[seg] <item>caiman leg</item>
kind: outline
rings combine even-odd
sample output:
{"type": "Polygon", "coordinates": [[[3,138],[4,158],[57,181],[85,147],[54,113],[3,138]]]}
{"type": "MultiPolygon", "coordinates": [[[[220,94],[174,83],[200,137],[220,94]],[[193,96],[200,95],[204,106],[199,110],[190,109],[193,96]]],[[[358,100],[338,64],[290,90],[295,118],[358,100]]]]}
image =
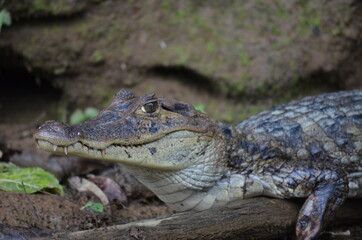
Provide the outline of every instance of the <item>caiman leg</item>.
{"type": "Polygon", "coordinates": [[[323,224],[328,222],[334,215],[337,209],[342,205],[348,194],[348,180],[345,173],[339,169],[332,170],[330,169],[321,170],[320,174],[317,178],[315,187],[311,195],[308,197],[299,213],[296,229],[296,234],[299,239],[313,239],[318,236],[323,227],[323,224]]]}
{"type": "Polygon", "coordinates": [[[263,166],[263,172],[267,171],[273,182],[285,192],[281,194],[287,197],[307,197],[305,202],[299,213],[296,228],[297,239],[300,240],[314,239],[318,236],[322,229],[324,224],[328,222],[333,217],[335,213],[347,197],[349,189],[348,186],[348,180],[345,172],[341,169],[335,166],[321,162],[316,162],[312,160],[308,161],[303,161],[297,164],[293,161],[284,161],[272,160],[268,166],[263,166]]]}

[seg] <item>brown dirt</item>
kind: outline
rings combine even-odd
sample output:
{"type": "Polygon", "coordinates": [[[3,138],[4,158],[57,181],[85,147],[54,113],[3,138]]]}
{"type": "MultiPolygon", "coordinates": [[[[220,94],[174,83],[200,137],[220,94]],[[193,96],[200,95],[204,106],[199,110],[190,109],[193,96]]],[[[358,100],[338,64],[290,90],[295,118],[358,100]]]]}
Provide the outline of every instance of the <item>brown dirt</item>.
{"type": "Polygon", "coordinates": [[[47,194],[35,194],[13,193],[0,191],[0,223],[9,226],[16,226],[41,229],[68,230],[74,231],[95,228],[117,224],[123,224],[128,222],[168,215],[173,212],[164,205],[157,201],[150,201],[142,203],[139,200],[131,202],[129,206],[125,208],[120,208],[116,206],[108,207],[107,212],[103,214],[97,213],[90,210],[80,210],[80,208],[88,202],[88,197],[84,195],[77,199],[70,199],[69,194],[65,197],[47,194]]]}
{"type": "MultiPolygon", "coordinates": [[[[101,108],[108,104],[114,93],[121,87],[126,87],[138,95],[155,92],[157,96],[174,98],[196,105],[201,105],[211,117],[227,123],[237,122],[260,111],[301,96],[343,89],[361,88],[361,25],[360,3],[356,1],[329,1],[328,5],[317,1],[302,1],[293,3],[283,0],[274,0],[270,6],[258,1],[207,4],[199,0],[187,5],[177,1],[169,5],[159,1],[124,3],[120,1],[79,1],[71,1],[73,7],[54,12],[55,6],[31,9],[31,5],[18,7],[11,1],[7,1],[15,20],[12,26],[4,28],[0,35],[0,149],[0,161],[13,161],[22,166],[40,166],[52,172],[65,183],[67,176],[84,174],[104,170],[104,166],[71,158],[58,158],[37,150],[31,136],[33,129],[47,119],[67,120],[75,108],[93,106],[101,108]],[[356,14],[351,14],[348,6],[354,6],[356,14]],[[159,46],[162,42],[168,46],[164,50],[159,46]],[[302,7],[301,2],[306,2],[306,6],[302,7]]],[[[26,195],[9,193],[0,191],[0,223],[13,226],[74,230],[86,229],[172,214],[171,210],[152,196],[130,194],[130,205],[126,208],[113,205],[103,214],[78,210],[92,197],[67,190],[65,197],[43,194],[26,195]]]]}
{"type": "MultiPolygon", "coordinates": [[[[129,193],[129,206],[124,206],[114,205],[106,206],[105,213],[101,214],[88,210],[80,210],[88,201],[101,202],[97,198],[86,193],[79,193],[75,190],[71,190],[66,186],[65,197],[46,193],[30,194],[5,192],[0,190],[0,223],[9,226],[15,226],[41,229],[70,230],[74,231],[118,224],[172,214],[171,210],[161,202],[152,194],[147,193],[135,183],[131,183],[134,191],[129,193]]],[[[34,166],[41,166],[51,172],[62,177],[64,184],[69,174],[84,174],[98,169],[98,172],[105,168],[101,165],[95,165],[90,161],[83,161],[79,162],[77,158],[64,158],[65,162],[61,162],[47,161],[54,157],[37,149],[31,135],[32,129],[35,127],[31,125],[6,125],[2,124],[0,127],[0,149],[1,153],[0,161],[10,161],[27,167],[34,166]],[[84,172],[74,171],[75,168],[82,169],[84,172]],[[58,173],[60,167],[63,174],[58,173]]],[[[122,176],[127,177],[128,182],[133,181],[129,176],[122,176]]],[[[123,186],[128,188],[131,186],[123,186]]]]}

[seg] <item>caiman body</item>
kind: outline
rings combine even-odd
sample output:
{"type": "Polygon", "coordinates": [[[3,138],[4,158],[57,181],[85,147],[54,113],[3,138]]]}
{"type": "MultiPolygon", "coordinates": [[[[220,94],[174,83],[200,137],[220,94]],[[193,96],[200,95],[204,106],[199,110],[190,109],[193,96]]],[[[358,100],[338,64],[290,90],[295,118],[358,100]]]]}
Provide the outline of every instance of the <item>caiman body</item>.
{"type": "Polygon", "coordinates": [[[235,200],[259,196],[268,196],[280,198],[307,198],[298,218],[296,232],[299,239],[312,239],[318,236],[323,226],[341,205],[347,197],[362,197],[362,91],[341,92],[309,97],[261,113],[246,120],[235,126],[227,126],[211,119],[188,104],[169,99],[156,98],[153,94],[137,97],[124,89],[116,94],[112,103],[95,118],[80,124],[71,126],[54,121],[48,121],[41,126],[33,136],[42,149],[59,154],[68,154],[121,163],[143,183],[172,208],[178,211],[201,210],[223,205],[235,200]]]}

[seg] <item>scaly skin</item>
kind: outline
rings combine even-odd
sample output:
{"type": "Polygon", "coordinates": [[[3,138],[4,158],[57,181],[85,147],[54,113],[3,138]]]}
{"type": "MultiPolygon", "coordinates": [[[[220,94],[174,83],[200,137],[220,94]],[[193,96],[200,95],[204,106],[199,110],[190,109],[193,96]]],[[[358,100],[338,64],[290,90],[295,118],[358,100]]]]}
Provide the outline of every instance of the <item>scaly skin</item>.
{"type": "Polygon", "coordinates": [[[268,196],[280,198],[307,198],[297,220],[296,233],[298,239],[316,239],[327,221],[332,217],[347,197],[362,197],[362,91],[342,92],[305,98],[261,113],[242,122],[236,126],[227,126],[212,120],[188,104],[168,99],[156,98],[152,95],[136,97],[126,90],[121,90],[115,97],[111,105],[94,118],[83,123],[72,126],[50,120],[41,126],[33,136],[40,148],[58,154],[68,154],[121,163],[142,182],[172,208],[179,211],[202,210],[223,205],[234,200],[259,196],[268,196]]]}

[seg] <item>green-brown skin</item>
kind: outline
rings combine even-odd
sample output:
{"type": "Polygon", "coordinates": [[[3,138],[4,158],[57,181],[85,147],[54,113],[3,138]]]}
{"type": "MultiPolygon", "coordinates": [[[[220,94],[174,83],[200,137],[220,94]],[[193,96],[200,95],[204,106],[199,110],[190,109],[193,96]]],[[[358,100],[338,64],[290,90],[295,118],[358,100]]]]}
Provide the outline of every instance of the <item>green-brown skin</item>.
{"type": "Polygon", "coordinates": [[[223,205],[234,200],[264,195],[279,198],[307,198],[298,218],[296,232],[298,239],[314,239],[318,237],[325,223],[331,218],[347,197],[362,197],[362,91],[333,93],[307,98],[284,105],[250,118],[235,126],[225,126],[185,103],[170,99],[156,98],[153,94],[137,97],[123,88],[116,95],[110,106],[102,111],[98,116],[83,123],[71,126],[55,121],[47,121],[34,133],[34,138],[41,149],[58,154],[67,154],[121,163],[160,198],[172,208],[179,211],[202,210],[223,205]]]}

